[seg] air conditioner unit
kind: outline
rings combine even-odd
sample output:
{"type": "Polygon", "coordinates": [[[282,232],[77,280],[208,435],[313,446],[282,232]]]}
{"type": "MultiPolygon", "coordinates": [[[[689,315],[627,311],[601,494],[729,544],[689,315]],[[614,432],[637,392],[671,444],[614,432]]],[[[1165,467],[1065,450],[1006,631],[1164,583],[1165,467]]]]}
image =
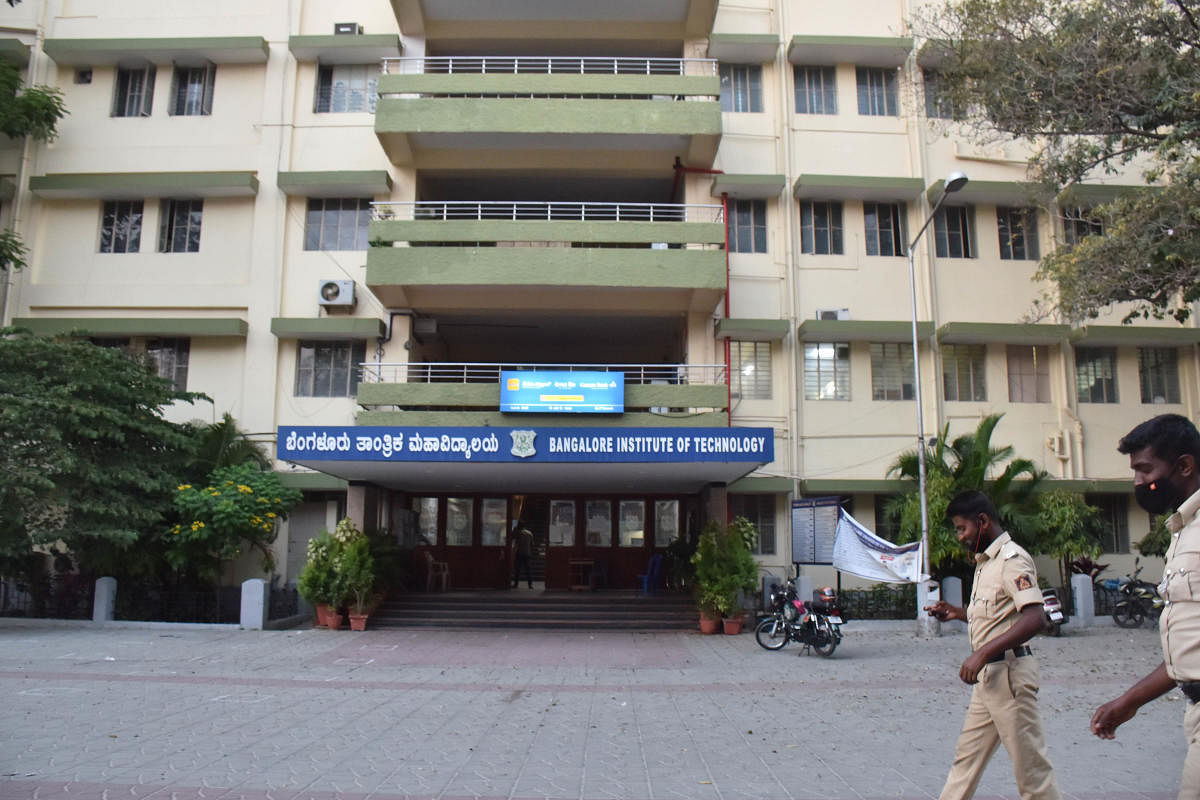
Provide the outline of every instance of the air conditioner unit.
{"type": "Polygon", "coordinates": [[[334,33],[340,35],[359,35],[363,34],[363,26],[356,22],[341,22],[334,24],[334,33]]]}
{"type": "Polygon", "coordinates": [[[321,280],[319,284],[318,302],[321,307],[346,307],[353,306],[355,302],[354,293],[354,280],[333,279],[331,280],[321,280]]]}
{"type": "Polygon", "coordinates": [[[850,312],[848,308],[841,308],[839,309],[818,309],[815,317],[819,320],[850,320],[850,312]]]}

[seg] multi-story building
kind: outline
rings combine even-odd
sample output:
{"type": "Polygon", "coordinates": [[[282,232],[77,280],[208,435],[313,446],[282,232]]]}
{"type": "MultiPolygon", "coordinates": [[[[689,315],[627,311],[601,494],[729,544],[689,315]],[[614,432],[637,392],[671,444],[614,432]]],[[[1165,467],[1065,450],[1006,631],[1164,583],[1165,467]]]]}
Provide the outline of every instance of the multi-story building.
{"type": "MultiPolygon", "coordinates": [[[[1166,410],[1196,416],[1198,329],[1165,322],[1119,326],[1120,313],[1081,327],[1023,321],[1041,287],[1031,282],[1040,253],[1091,230],[1033,209],[1022,184],[1026,154],[1016,145],[979,146],[938,115],[935,55],[911,38],[908,1],[875,0],[869,4],[648,0],[593,3],[528,0],[217,1],[199,6],[131,0],[28,0],[5,10],[2,56],[20,64],[31,82],[60,86],[70,111],[51,145],[11,142],[0,150],[4,221],[31,245],[31,262],[7,287],[2,318],[39,331],[79,331],[149,352],[181,386],[209,394],[213,403],[170,409],[176,420],[232,414],[243,428],[277,443],[278,469],[307,495],[276,545],[284,580],[295,579],[308,537],[343,514],[430,545],[461,587],[506,585],[505,538],[515,526],[529,527],[544,542],[546,586],[578,584],[582,567],[606,563],[612,585],[631,585],[656,550],[711,518],[739,512],[759,525],[761,564],[779,574],[791,566],[790,500],[816,495],[841,495],[857,519],[889,536],[880,507],[900,486],[887,469],[917,436],[907,248],[953,171],[967,172],[969,184],[949,197],[915,251],[919,352],[927,434],[966,432],[988,413],[1005,413],[996,436],[1105,509],[1112,553],[1127,553],[1149,522],[1132,504],[1127,468],[1113,444],[1134,422],[1166,410]],[[551,389],[523,396],[523,379],[550,381],[551,389]]],[[[1122,187],[1096,185],[1076,196],[1097,199],[1122,187]]]]}

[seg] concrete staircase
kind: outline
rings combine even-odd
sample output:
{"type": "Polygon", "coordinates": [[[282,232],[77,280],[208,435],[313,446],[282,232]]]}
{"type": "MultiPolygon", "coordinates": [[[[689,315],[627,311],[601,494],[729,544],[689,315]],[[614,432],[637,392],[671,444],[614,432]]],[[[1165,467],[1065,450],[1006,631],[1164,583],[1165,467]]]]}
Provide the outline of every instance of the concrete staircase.
{"type": "Polygon", "coordinates": [[[570,630],[684,630],[698,627],[698,614],[690,595],[641,596],[631,591],[567,592],[547,592],[522,588],[510,591],[488,590],[436,593],[410,593],[391,598],[372,614],[368,626],[373,629],[418,628],[462,629],[467,628],[570,630]]]}

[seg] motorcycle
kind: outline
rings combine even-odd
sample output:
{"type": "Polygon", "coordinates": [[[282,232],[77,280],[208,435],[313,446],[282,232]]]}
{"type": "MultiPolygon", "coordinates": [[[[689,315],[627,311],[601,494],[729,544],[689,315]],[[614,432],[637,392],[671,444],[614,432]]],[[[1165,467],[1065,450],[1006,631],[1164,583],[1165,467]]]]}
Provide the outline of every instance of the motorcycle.
{"type": "Polygon", "coordinates": [[[1142,625],[1148,615],[1157,621],[1166,603],[1159,594],[1157,585],[1138,579],[1141,569],[1140,562],[1135,562],[1136,566],[1132,575],[1128,575],[1119,580],[1109,579],[1103,582],[1106,589],[1117,591],[1120,597],[1113,609],[1112,616],[1117,625],[1124,628],[1133,628],[1142,625]]]}
{"type": "Polygon", "coordinates": [[[767,650],[781,650],[791,641],[795,641],[825,657],[831,656],[843,638],[839,627],[844,623],[836,603],[836,595],[828,588],[821,590],[821,599],[806,603],[799,599],[794,580],[790,578],[782,587],[778,584],[772,584],[769,599],[771,612],[757,624],[755,634],[758,644],[767,650]]]}
{"type": "Polygon", "coordinates": [[[1042,589],[1043,603],[1046,619],[1046,632],[1053,636],[1061,636],[1061,625],[1066,624],[1067,618],[1063,610],[1062,604],[1056,590],[1052,588],[1042,589]]]}

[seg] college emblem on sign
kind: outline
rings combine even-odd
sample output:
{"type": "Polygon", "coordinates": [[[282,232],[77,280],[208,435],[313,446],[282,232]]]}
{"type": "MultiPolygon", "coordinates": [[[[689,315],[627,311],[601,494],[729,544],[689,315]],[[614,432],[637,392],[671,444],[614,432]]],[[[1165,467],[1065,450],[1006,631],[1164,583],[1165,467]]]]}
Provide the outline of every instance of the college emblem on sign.
{"type": "Polygon", "coordinates": [[[523,458],[532,456],[536,454],[534,443],[536,432],[532,430],[511,430],[510,434],[512,438],[512,443],[511,454],[516,457],[523,458]]]}

